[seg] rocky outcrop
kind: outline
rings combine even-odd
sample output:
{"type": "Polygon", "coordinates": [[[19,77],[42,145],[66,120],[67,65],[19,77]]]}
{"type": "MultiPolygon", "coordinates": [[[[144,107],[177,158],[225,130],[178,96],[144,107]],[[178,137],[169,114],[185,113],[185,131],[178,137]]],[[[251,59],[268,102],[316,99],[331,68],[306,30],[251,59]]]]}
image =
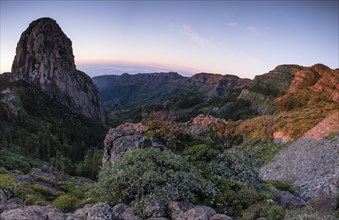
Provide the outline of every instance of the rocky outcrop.
{"type": "Polygon", "coordinates": [[[41,18],[32,22],[27,29],[23,32],[17,45],[16,52],[12,67],[12,80],[23,80],[36,87],[73,111],[90,118],[104,122],[104,110],[99,95],[98,91],[89,76],[82,72],[76,69],[72,47],[72,42],[63,32],[55,20],[48,18],[41,18]]]}
{"type": "Polygon", "coordinates": [[[187,128],[187,132],[191,134],[196,135],[200,134],[208,130],[208,129],[212,129],[212,127],[209,127],[220,123],[224,125],[228,124],[227,123],[227,120],[221,118],[217,118],[210,115],[207,115],[201,114],[196,117],[193,120],[189,127],[187,128]]]}
{"type": "Polygon", "coordinates": [[[285,143],[293,140],[290,135],[284,132],[280,131],[274,131],[273,134],[274,142],[277,143],[285,143]]]}
{"type": "Polygon", "coordinates": [[[314,85],[312,89],[317,92],[321,92],[327,95],[334,101],[338,103],[339,103],[339,69],[335,69],[333,70],[326,66],[321,64],[317,64],[311,67],[314,71],[318,72],[321,76],[321,77],[314,85]]]}
{"type": "Polygon", "coordinates": [[[102,162],[104,166],[110,164],[114,165],[121,157],[123,153],[130,149],[137,148],[148,148],[152,147],[159,148],[163,149],[165,147],[160,143],[155,140],[155,139],[145,136],[142,132],[148,129],[145,126],[139,123],[137,124],[127,123],[129,124],[124,124],[119,126],[115,128],[110,129],[105,138],[104,143],[105,147],[102,162]]]}
{"type": "Polygon", "coordinates": [[[217,118],[214,117],[209,115],[199,114],[201,115],[199,115],[193,119],[193,123],[192,125],[208,126],[209,125],[219,122],[227,124],[227,121],[225,119],[217,118]]]}

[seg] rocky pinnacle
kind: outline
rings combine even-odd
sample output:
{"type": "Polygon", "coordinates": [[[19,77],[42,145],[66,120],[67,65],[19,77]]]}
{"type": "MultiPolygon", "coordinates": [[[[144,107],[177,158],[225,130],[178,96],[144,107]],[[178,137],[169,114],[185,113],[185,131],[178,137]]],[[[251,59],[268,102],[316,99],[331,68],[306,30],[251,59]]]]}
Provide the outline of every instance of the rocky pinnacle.
{"type": "Polygon", "coordinates": [[[97,88],[93,83],[90,77],[84,73],[76,69],[72,47],[72,42],[63,32],[55,20],[48,18],[41,18],[32,22],[29,26],[22,34],[16,48],[16,54],[12,66],[12,78],[15,80],[23,80],[34,86],[67,107],[74,112],[99,121],[104,122],[104,112],[97,88]]]}

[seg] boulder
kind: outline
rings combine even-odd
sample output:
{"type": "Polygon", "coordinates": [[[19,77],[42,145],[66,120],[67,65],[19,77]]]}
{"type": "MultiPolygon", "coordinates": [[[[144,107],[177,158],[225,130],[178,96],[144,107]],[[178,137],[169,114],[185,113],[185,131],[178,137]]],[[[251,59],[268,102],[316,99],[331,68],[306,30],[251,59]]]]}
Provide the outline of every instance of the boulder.
{"type": "Polygon", "coordinates": [[[170,216],[172,220],[181,220],[185,219],[184,214],[185,212],[194,207],[193,204],[189,203],[190,202],[176,201],[171,201],[169,205],[169,210],[170,216]]]}
{"type": "Polygon", "coordinates": [[[7,197],[5,193],[4,194],[3,190],[0,190],[0,205],[5,204],[7,201],[7,197]]]}
{"type": "Polygon", "coordinates": [[[103,166],[110,165],[108,164],[114,165],[121,157],[127,150],[135,148],[148,148],[152,147],[159,148],[164,148],[164,146],[158,142],[153,138],[146,137],[144,134],[139,132],[144,130],[138,122],[138,126],[134,127],[132,123],[128,123],[128,126],[122,125],[112,129],[110,129],[105,138],[104,143],[105,146],[104,151],[104,155],[102,160],[103,166]]]}
{"type": "Polygon", "coordinates": [[[52,212],[48,212],[47,214],[48,218],[46,219],[55,220],[66,220],[67,218],[67,214],[60,211],[56,211],[52,212]]]}
{"type": "Polygon", "coordinates": [[[22,203],[21,199],[17,198],[13,198],[9,200],[8,201],[3,203],[4,204],[0,204],[0,213],[2,213],[7,210],[18,209],[23,208],[24,206],[23,201],[22,203]]]}
{"type": "Polygon", "coordinates": [[[162,217],[158,217],[154,218],[148,218],[145,220],[170,220],[168,218],[162,217]]]}
{"type": "Polygon", "coordinates": [[[0,215],[0,219],[3,220],[16,220],[14,219],[27,220],[33,219],[36,220],[44,220],[48,219],[48,215],[47,214],[48,210],[53,210],[52,208],[39,206],[33,205],[35,206],[28,206],[20,208],[8,210],[4,212],[0,215]]]}
{"type": "Polygon", "coordinates": [[[210,207],[206,206],[198,205],[191,209],[186,212],[186,219],[193,220],[210,220],[208,219],[216,214],[216,211],[210,207]]]}
{"type": "Polygon", "coordinates": [[[91,208],[88,213],[87,220],[121,220],[119,214],[114,211],[113,210],[108,204],[103,203],[99,203],[91,207],[91,208]]]}
{"type": "Polygon", "coordinates": [[[129,206],[125,204],[121,203],[119,204],[118,204],[113,207],[113,211],[119,214],[121,219],[122,220],[142,220],[141,218],[135,215],[133,209],[129,206]]]}
{"type": "Polygon", "coordinates": [[[68,216],[66,220],[81,220],[86,219],[90,210],[92,206],[90,205],[85,205],[83,208],[77,209],[74,213],[69,216],[68,216]]]}
{"type": "Polygon", "coordinates": [[[230,217],[224,214],[216,214],[212,216],[209,220],[232,220],[232,217],[230,217]]]}
{"type": "Polygon", "coordinates": [[[150,204],[144,207],[143,212],[144,216],[149,217],[162,217],[166,216],[166,205],[164,201],[159,199],[157,199],[153,201],[152,204],[150,204]]]}
{"type": "Polygon", "coordinates": [[[305,206],[306,204],[304,200],[294,195],[287,191],[281,191],[277,190],[273,193],[275,197],[275,199],[274,200],[281,206],[285,208],[300,208],[305,206]]]}

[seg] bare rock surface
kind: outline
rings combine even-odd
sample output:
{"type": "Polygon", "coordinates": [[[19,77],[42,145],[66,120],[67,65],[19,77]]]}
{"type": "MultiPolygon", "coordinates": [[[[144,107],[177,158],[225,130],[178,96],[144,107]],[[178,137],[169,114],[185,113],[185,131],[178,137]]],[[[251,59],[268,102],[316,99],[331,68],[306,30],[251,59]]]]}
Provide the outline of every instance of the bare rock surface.
{"type": "Polygon", "coordinates": [[[110,164],[114,165],[121,157],[123,153],[130,149],[137,148],[148,148],[152,147],[159,148],[164,148],[164,146],[152,138],[145,136],[142,132],[145,127],[139,124],[141,123],[136,124],[128,123],[128,125],[121,125],[115,128],[110,129],[105,138],[104,143],[105,147],[104,149],[104,153],[102,161],[104,166],[110,164]]]}
{"type": "Polygon", "coordinates": [[[41,18],[32,22],[27,29],[23,32],[17,45],[16,52],[12,67],[12,80],[23,80],[36,87],[73,111],[90,118],[104,122],[104,110],[96,87],[89,76],[82,72],[76,69],[72,47],[72,42],[63,32],[55,20],[48,18],[41,18]]]}

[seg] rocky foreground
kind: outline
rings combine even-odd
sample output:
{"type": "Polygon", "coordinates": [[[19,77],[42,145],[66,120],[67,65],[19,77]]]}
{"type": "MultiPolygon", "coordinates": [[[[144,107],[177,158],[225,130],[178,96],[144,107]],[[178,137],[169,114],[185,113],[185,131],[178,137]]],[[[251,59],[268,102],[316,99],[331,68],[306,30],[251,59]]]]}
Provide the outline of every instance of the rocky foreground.
{"type": "MultiPolygon", "coordinates": [[[[135,215],[131,207],[125,204],[118,204],[112,207],[105,203],[100,203],[93,205],[89,205],[77,210],[73,213],[66,213],[54,208],[51,206],[39,206],[35,205],[31,206],[24,206],[21,200],[17,198],[14,198],[7,201],[4,191],[0,190],[0,211],[2,212],[0,216],[1,220],[11,220],[18,219],[22,220],[26,219],[43,220],[49,219],[54,220],[81,220],[85,219],[90,220],[141,220],[143,219],[135,215]]],[[[222,214],[217,214],[215,210],[207,206],[194,206],[190,203],[186,202],[171,202],[168,208],[170,213],[170,218],[162,217],[165,215],[164,210],[159,210],[160,207],[151,207],[147,211],[152,212],[155,217],[147,218],[149,220],[165,220],[169,219],[176,220],[196,219],[207,220],[231,220],[232,218],[222,214]]]]}

